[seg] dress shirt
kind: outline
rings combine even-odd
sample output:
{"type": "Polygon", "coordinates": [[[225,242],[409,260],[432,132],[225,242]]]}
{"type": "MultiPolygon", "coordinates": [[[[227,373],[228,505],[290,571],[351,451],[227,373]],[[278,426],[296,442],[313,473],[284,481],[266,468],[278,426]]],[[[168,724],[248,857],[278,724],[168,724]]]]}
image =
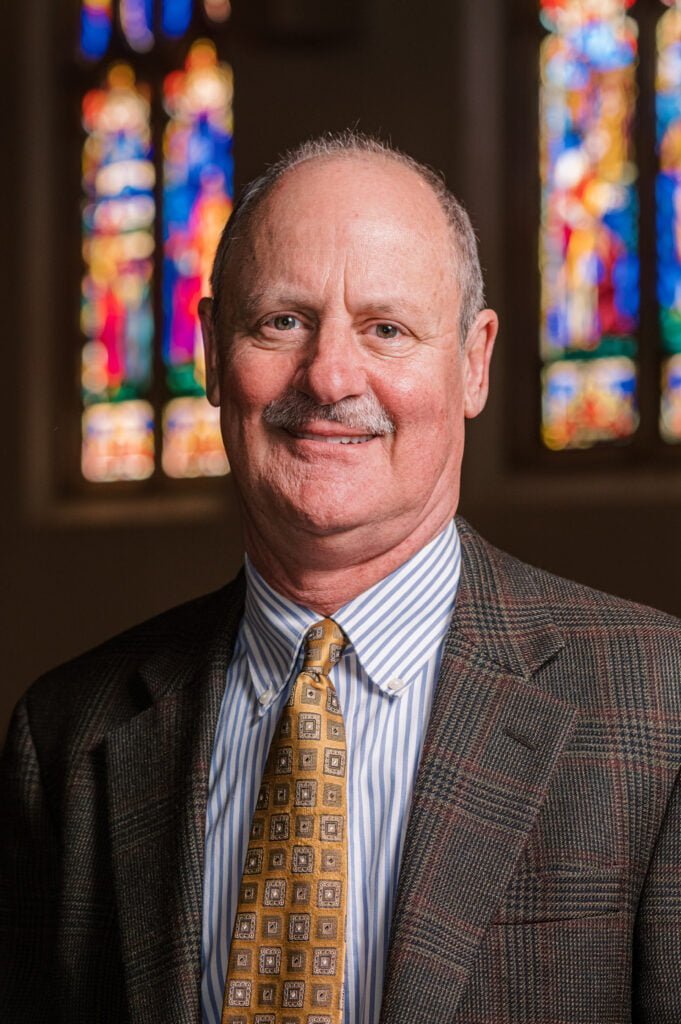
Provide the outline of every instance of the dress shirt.
{"type": "MultiPolygon", "coordinates": [[[[438,536],[394,572],[338,610],[333,616],[350,641],[331,675],[344,715],[347,741],[348,821],[349,844],[345,1005],[345,1024],[378,1024],[394,901],[413,788],[438,675],[443,641],[453,610],[460,569],[460,543],[453,520],[438,536]]],[[[206,821],[202,956],[202,1008],[204,1024],[220,1024],[226,969],[251,821],[270,743],[291,685],[302,665],[302,640],[308,628],[322,616],[279,595],[264,580],[246,558],[246,604],[227,678],[212,755],[206,821]]]]}

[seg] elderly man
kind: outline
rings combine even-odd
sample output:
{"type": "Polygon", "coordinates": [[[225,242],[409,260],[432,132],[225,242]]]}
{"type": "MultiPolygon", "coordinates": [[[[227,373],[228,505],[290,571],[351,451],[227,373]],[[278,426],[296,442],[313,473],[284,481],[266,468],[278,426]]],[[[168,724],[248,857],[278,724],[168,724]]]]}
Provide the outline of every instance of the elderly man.
{"type": "Polygon", "coordinates": [[[681,761],[679,622],[527,567],[487,545],[456,513],[466,419],[485,405],[497,318],[484,304],[475,242],[466,214],[431,171],[374,140],[347,134],[302,145],[247,188],[220,242],[210,299],[202,301],[209,399],[221,408],[222,430],[241,504],[246,548],[245,572],[221,591],[159,616],[48,675],[33,687],[17,709],[5,758],[3,798],[3,992],[7,1021],[265,1024],[511,1024],[681,1022],[681,809],[676,781],[681,761]]]}

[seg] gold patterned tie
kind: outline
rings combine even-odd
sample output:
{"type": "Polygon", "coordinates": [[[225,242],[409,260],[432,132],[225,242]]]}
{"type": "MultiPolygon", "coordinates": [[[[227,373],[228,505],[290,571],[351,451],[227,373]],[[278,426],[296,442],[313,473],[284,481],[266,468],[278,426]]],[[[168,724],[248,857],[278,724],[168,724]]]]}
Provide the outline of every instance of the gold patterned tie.
{"type": "Polygon", "coordinates": [[[340,658],[347,639],[334,621],[325,617],[306,633],[303,669],[296,680],[273,737],[252,822],[225,982],[222,1024],[342,1024],[343,1010],[347,860],[345,731],[341,710],[328,672],[340,658]]]}

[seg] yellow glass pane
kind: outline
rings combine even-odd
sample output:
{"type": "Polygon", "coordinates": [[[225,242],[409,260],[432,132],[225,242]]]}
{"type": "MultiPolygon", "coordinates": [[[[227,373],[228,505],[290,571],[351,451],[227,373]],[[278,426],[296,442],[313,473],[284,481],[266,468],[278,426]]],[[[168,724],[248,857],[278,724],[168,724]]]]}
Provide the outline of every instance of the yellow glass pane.
{"type": "Polygon", "coordinates": [[[660,413],[660,432],[663,439],[669,443],[681,443],[681,354],[677,354],[666,360],[662,369],[662,391],[660,413]]]}
{"type": "Polygon", "coordinates": [[[554,450],[588,448],[598,443],[622,441],[632,436],[638,425],[638,415],[635,402],[637,373],[634,361],[624,356],[589,360],[561,360],[548,365],[543,372],[542,420],[542,438],[546,446],[554,450]]]}
{"type": "Polygon", "coordinates": [[[175,478],[191,478],[203,476],[218,476],[226,474],[229,470],[220,432],[219,411],[210,405],[205,397],[186,397],[171,400],[165,407],[163,418],[163,441],[162,464],[166,475],[175,478]]]}
{"type": "Polygon", "coordinates": [[[84,478],[94,482],[109,482],[123,480],[140,480],[148,478],[154,470],[153,408],[147,401],[136,400],[116,403],[99,403],[86,408],[82,418],[82,448],[81,465],[84,478]]]}

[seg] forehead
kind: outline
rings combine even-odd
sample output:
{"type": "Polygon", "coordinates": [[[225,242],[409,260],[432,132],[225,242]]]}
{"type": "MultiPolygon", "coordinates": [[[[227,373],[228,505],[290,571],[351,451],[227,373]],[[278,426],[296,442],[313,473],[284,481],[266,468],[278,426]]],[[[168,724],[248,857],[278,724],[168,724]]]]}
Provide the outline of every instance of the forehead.
{"type": "Polygon", "coordinates": [[[306,206],[327,208],[330,202],[340,211],[350,214],[355,210],[363,211],[369,203],[372,209],[381,210],[385,216],[400,211],[405,215],[405,220],[426,218],[446,224],[440,203],[429,183],[413,169],[396,158],[386,155],[366,153],[348,153],[308,159],[285,172],[272,189],[261,205],[261,211],[272,214],[293,200],[306,206]]]}
{"type": "Polygon", "coordinates": [[[243,294],[276,278],[286,278],[292,286],[298,281],[321,286],[329,279],[346,278],[382,289],[392,282],[431,291],[434,286],[452,288],[455,280],[452,235],[442,208],[430,185],[414,171],[389,158],[365,154],[311,160],[285,173],[255,212],[235,255],[236,288],[243,294]]]}

